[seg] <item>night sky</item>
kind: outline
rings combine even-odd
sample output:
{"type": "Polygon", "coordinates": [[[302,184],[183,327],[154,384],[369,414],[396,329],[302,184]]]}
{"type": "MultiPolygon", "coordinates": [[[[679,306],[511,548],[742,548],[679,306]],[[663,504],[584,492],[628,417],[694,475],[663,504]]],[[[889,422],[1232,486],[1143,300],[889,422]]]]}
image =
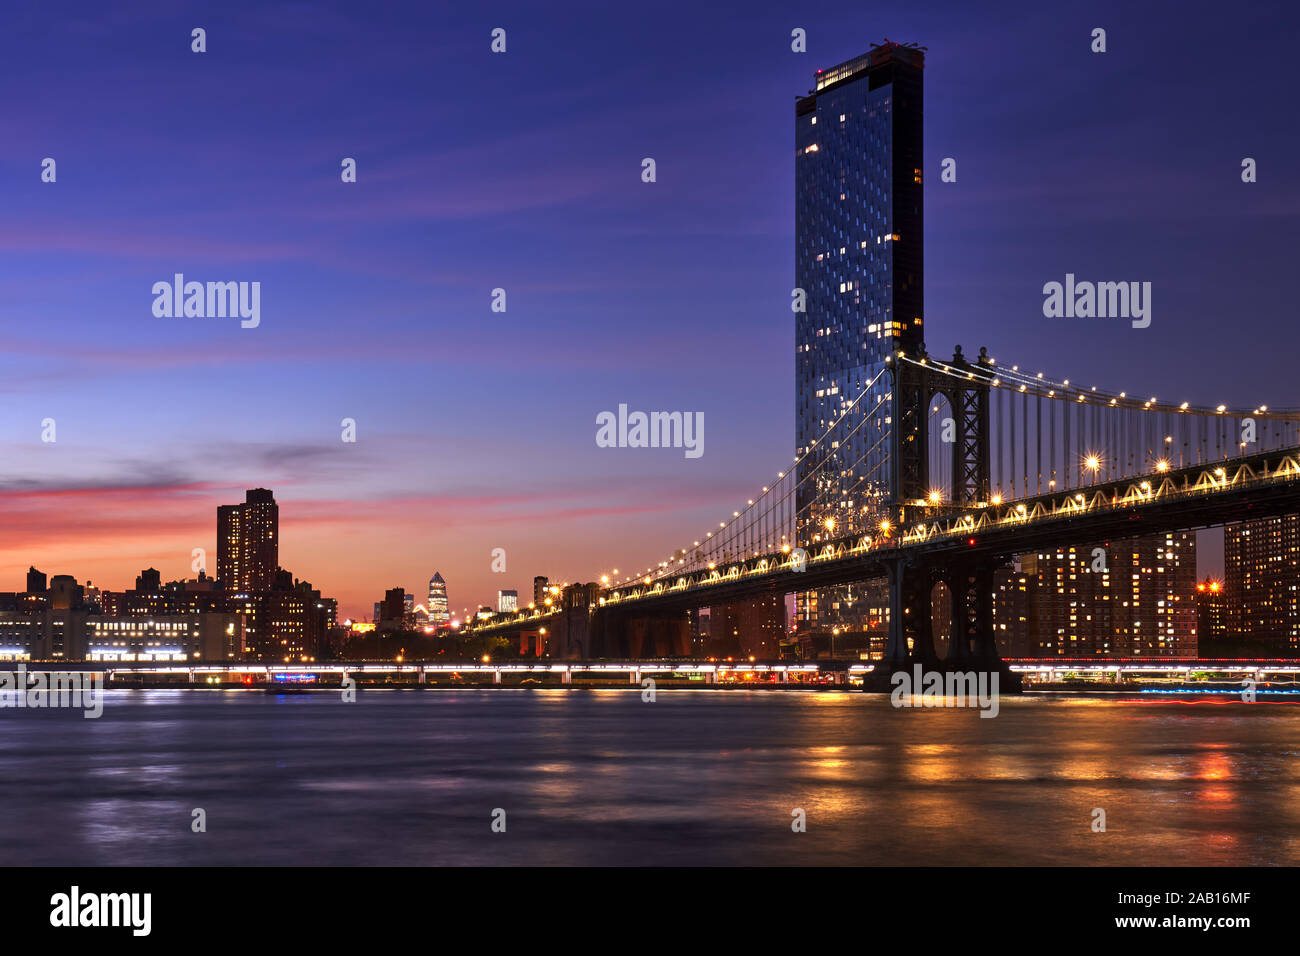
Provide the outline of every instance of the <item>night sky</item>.
{"type": "Polygon", "coordinates": [[[1288,4],[961,3],[532,4],[8,3],[0,35],[0,316],[0,589],[21,589],[28,564],[118,590],[151,564],[168,580],[191,576],[191,549],[206,548],[215,573],[215,508],[263,485],[281,501],[281,565],[341,600],[341,616],[366,615],[387,586],[423,592],[435,568],[447,578],[453,610],[494,601],[501,586],[529,593],[534,573],[569,582],[645,567],[709,528],[787,465],[793,452],[793,111],[815,73],[886,39],[926,44],[926,332],[932,354],[985,345],[998,360],[1088,385],[1204,404],[1294,406],[1295,258],[1300,220],[1300,143],[1294,102],[1300,74],[1288,4]],[[1154,321],[1144,330],[1117,319],[1044,319],[1042,286],[1070,272],[1082,279],[1152,281],[1154,321]],[[692,461],[679,450],[597,448],[594,417],[618,408],[705,412],[705,455],[692,461]],[[246,330],[233,318],[155,318],[150,287],[180,271],[193,280],[261,282],[261,326],[246,330]],[[358,183],[340,183],[341,158],[357,159],[358,183]],[[957,159],[957,183],[940,183],[942,158],[957,159]],[[1090,53],[1092,28],[1106,28],[1108,52],[1090,53]],[[1258,160],[1258,183],[1241,182],[1242,158],[1258,160]],[[194,26],[207,29],[207,53],[189,51],[194,26]],[[507,53],[489,51],[492,28],[507,30],[507,53]],[[793,28],[807,30],[808,53],[790,52],[793,28]],[[57,160],[57,183],[40,182],[42,158],[57,160]],[[356,419],[357,443],[341,442],[341,419],[356,419]],[[507,573],[491,573],[494,547],[507,549],[507,573]],[[656,159],[657,183],[641,182],[642,158],[656,159]],[[507,312],[489,309],[495,287],[507,290],[507,312]],[[56,443],[40,441],[45,418],[56,420],[56,443]]]}

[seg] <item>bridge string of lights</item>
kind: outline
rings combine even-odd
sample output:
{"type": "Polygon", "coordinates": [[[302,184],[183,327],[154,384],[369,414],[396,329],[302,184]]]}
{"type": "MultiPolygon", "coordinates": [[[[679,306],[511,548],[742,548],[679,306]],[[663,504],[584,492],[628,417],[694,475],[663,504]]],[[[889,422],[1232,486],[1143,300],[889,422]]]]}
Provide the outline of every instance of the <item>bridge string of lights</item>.
{"type": "MultiPolygon", "coordinates": [[[[994,363],[961,367],[927,356],[909,356],[900,351],[892,360],[928,368],[963,384],[980,377],[988,386],[992,484],[990,504],[1063,489],[1081,488],[1098,480],[1165,472],[1176,467],[1226,459],[1251,447],[1263,450],[1299,445],[1300,409],[1259,406],[1250,409],[1165,402],[1082,386],[994,363]]],[[[888,370],[883,370],[869,381],[819,438],[793,460],[795,464],[711,531],[643,572],[618,579],[617,585],[649,581],[687,569],[704,567],[794,546],[815,546],[820,538],[866,531],[889,533],[890,516],[883,508],[883,477],[889,473],[888,428],[883,426],[868,444],[855,441],[888,401],[884,393],[869,411],[859,411],[888,370]]],[[[944,461],[940,429],[947,398],[929,407],[931,445],[929,494],[916,504],[942,509],[950,498],[951,457],[944,461]]],[[[601,584],[610,585],[610,575],[602,575],[601,584]]]]}
{"type": "MultiPolygon", "coordinates": [[[[1173,469],[1228,461],[1231,455],[1299,446],[1300,410],[1257,406],[1251,409],[1172,403],[1080,386],[993,363],[960,367],[928,356],[909,356],[900,352],[887,361],[925,367],[961,385],[979,377],[989,388],[990,495],[987,504],[1007,513],[1005,520],[1027,520],[1029,516],[1017,500],[1132,477],[1140,481],[1124,496],[1151,496],[1153,476],[1173,469]],[[1254,433],[1250,442],[1243,430],[1248,423],[1254,433]]],[[[871,547],[871,539],[908,538],[942,532],[942,525],[894,528],[881,491],[890,467],[889,432],[883,415],[889,399],[888,388],[876,394],[888,367],[876,374],[787,471],[703,537],[639,574],[620,578],[614,587],[647,585],[681,573],[700,571],[714,577],[716,567],[780,552],[788,556],[793,546],[815,549],[824,540],[862,537],[857,547],[871,547]]],[[[936,391],[939,403],[928,408],[930,490],[925,498],[912,503],[941,523],[946,513],[960,532],[969,516],[950,504],[951,448],[944,454],[940,440],[947,398],[936,391]]],[[[1226,481],[1223,466],[1189,488],[1195,494],[1203,484],[1226,481]]],[[[1072,495],[1066,510],[1091,508],[1085,495],[1072,495]]],[[[554,609],[530,608],[528,614],[545,615],[554,609]]],[[[601,585],[611,587],[611,575],[601,575],[601,585]]]]}
{"type": "MultiPolygon", "coordinates": [[[[1020,528],[1075,521],[1084,515],[1113,516],[1156,503],[1190,505],[1196,511],[1194,521],[1203,520],[1207,495],[1234,494],[1239,509],[1243,493],[1289,494],[1292,501],[1300,500],[1300,449],[1293,447],[1241,458],[1225,466],[1199,465],[1171,473],[1161,480],[1119,479],[1091,489],[1091,493],[1056,493],[998,505],[982,501],[948,515],[937,514],[881,534],[829,537],[797,563],[789,554],[771,553],[738,560],[717,568],[693,569],[606,589],[599,599],[600,606],[665,598],[677,600],[683,592],[732,586],[744,580],[760,587],[765,578],[770,586],[779,577],[815,564],[836,574],[835,565],[862,573],[861,561],[892,547],[939,546],[952,543],[976,545],[976,536],[1018,534],[1020,528]]],[[[510,627],[511,621],[488,622],[486,629],[510,627]]],[[[514,623],[529,616],[521,612],[514,623]]]]}
{"type": "MultiPolygon", "coordinates": [[[[1197,465],[1171,473],[1157,481],[1155,475],[1111,480],[1091,489],[1089,493],[1061,492],[1003,503],[975,502],[946,515],[934,508],[917,523],[911,519],[892,534],[884,524],[879,534],[829,535],[798,562],[792,555],[776,551],[740,559],[709,570],[696,568],[609,588],[599,598],[600,606],[665,598],[676,601],[683,592],[734,586],[743,581],[760,587],[806,565],[843,576],[846,570],[862,574],[862,561],[896,547],[963,548],[988,535],[1004,537],[1003,544],[1022,544],[1021,529],[1032,526],[1053,535],[1052,527],[1063,521],[1071,524],[1087,514],[1123,527],[1124,515],[1152,504],[1184,508],[1184,518],[1203,522],[1208,495],[1230,495],[1229,514],[1259,493],[1270,497],[1276,506],[1279,492],[1293,502],[1300,499],[1300,448],[1292,447],[1245,456],[1223,465],[1197,465]]],[[[515,625],[529,618],[547,617],[556,611],[529,610],[510,620],[487,620],[485,630],[515,625]]]]}
{"type": "Polygon", "coordinates": [[[1155,396],[1146,399],[1081,386],[1021,371],[1018,367],[976,366],[963,370],[925,356],[913,357],[899,352],[898,361],[936,370],[955,379],[983,378],[990,386],[990,428],[993,448],[992,475],[995,486],[1010,492],[1010,497],[1047,493],[1061,488],[1082,487],[1099,479],[1166,472],[1173,468],[1224,460],[1250,452],[1296,446],[1300,409],[1271,409],[1263,404],[1250,409],[1162,402],[1155,396]]]}
{"type": "MultiPolygon", "coordinates": [[[[709,567],[769,550],[790,553],[796,529],[809,523],[809,516],[852,501],[857,493],[869,500],[879,496],[872,489],[883,487],[889,464],[887,430],[881,428],[859,452],[857,462],[846,461],[840,450],[867,431],[870,423],[887,408],[888,392],[880,392],[871,408],[861,411],[882,382],[888,382],[888,369],[882,368],[843,409],[826,431],[801,454],[794,456],[792,468],[778,472],[775,484],[763,486],[758,494],[700,539],[638,575],[631,575],[616,582],[621,585],[639,580],[648,581],[686,567],[709,567]],[[801,502],[799,492],[814,489],[801,502]],[[870,468],[862,469],[863,460],[870,461],[870,468]],[[852,479],[852,486],[844,487],[844,479],[852,479]]],[[[834,518],[822,518],[821,525],[828,534],[838,526],[834,518]]],[[[601,584],[610,584],[608,575],[601,575],[601,584]]],[[[872,510],[870,503],[862,507],[863,512],[872,510]]],[[[873,528],[879,522],[877,517],[869,522],[873,528]]]]}

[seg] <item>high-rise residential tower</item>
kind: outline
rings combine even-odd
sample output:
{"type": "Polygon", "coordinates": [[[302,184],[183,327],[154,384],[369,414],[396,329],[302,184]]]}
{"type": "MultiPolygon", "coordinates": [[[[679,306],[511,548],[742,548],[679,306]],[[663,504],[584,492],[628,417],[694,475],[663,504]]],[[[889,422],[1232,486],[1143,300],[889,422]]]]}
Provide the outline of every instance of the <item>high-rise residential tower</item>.
{"type": "Polygon", "coordinates": [[[440,625],[448,623],[450,619],[446,584],[439,572],[435,572],[428,583],[428,595],[426,605],[430,623],[434,625],[440,625]]]}
{"type": "Polygon", "coordinates": [[[1224,529],[1225,589],[1228,606],[1226,629],[1231,639],[1258,649],[1257,653],[1288,657],[1300,656],[1300,515],[1287,515],[1226,525],[1224,529]]]}
{"type": "Polygon", "coordinates": [[[268,591],[272,588],[278,566],[278,505],[269,489],[249,489],[244,504],[218,506],[217,576],[228,592],[232,594],[268,591]]]}
{"type": "MultiPolygon", "coordinates": [[[[798,499],[797,540],[805,546],[829,531],[852,533],[866,503],[890,499],[889,427],[896,419],[886,361],[897,349],[916,352],[923,348],[922,49],[886,42],[860,56],[815,74],[815,89],[795,103],[796,287],[804,293],[803,312],[796,296],[796,455],[804,455],[861,394],[868,393],[849,414],[866,420],[855,431],[851,420],[842,431],[850,437],[832,452],[838,462],[820,470],[816,483],[805,481],[798,499]]],[[[799,595],[797,616],[799,628],[824,627],[853,617],[862,603],[849,587],[799,595]]],[[[801,480],[811,469],[811,461],[800,467],[801,480]]]]}
{"type": "Polygon", "coordinates": [[[1172,532],[1081,546],[1062,545],[1019,558],[1025,570],[1035,575],[1032,630],[1023,641],[998,629],[998,640],[1009,648],[1025,647],[1025,657],[1195,657],[1198,651],[1195,577],[1196,571],[1196,533],[1172,532]]]}

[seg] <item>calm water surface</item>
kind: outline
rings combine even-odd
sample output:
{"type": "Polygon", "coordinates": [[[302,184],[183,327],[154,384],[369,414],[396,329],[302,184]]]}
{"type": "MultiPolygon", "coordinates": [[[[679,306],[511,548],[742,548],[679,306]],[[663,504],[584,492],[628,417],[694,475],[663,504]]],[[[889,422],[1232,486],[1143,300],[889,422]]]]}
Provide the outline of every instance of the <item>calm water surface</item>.
{"type": "Polygon", "coordinates": [[[1300,864],[1300,706],[1286,703],[1042,698],[1004,699],[996,719],[981,719],[974,710],[895,710],[886,696],[836,692],[661,690],[655,703],[643,703],[635,690],[481,690],[413,692],[369,691],[347,705],[335,693],[278,697],[243,691],[115,691],[97,721],[73,711],[0,711],[0,864],[456,865],[463,864],[974,864],[1300,864]],[[495,807],[507,810],[507,833],[492,834],[489,817],[495,807]],[[792,808],[807,811],[807,833],[791,833],[792,808]],[[207,810],[207,833],[191,833],[191,811],[207,810]],[[1092,809],[1106,809],[1108,832],[1091,832],[1092,809]]]}

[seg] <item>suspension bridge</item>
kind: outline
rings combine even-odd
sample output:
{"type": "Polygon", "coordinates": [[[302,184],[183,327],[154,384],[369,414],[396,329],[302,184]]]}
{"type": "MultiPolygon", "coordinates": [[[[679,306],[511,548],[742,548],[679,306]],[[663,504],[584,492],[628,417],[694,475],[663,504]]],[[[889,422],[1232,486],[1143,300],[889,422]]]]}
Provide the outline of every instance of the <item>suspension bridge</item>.
{"type": "Polygon", "coordinates": [[[889,621],[885,665],[939,664],[932,632],[930,590],[943,581],[952,599],[946,667],[1001,667],[993,629],[993,571],[1017,554],[1067,544],[1076,546],[1300,512],[1300,409],[1210,407],[1100,390],[998,364],[982,350],[972,362],[957,348],[951,360],[897,350],[876,368],[818,439],[716,526],[638,574],[567,587],[555,605],[523,610],[472,624],[476,632],[510,635],[525,652],[548,650],[553,657],[637,657],[649,652],[680,652],[686,610],[880,579],[888,581],[889,621]]]}

